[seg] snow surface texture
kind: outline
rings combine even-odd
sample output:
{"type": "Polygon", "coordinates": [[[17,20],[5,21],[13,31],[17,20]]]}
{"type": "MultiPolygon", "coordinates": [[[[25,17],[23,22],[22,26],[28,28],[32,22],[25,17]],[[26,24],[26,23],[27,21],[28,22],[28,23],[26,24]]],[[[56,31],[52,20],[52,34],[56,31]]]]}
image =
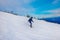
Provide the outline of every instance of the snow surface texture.
{"type": "Polygon", "coordinates": [[[33,28],[30,28],[29,25],[28,20],[27,22],[28,18],[27,17],[19,16],[18,16],[11,14],[3,12],[0,12],[0,40],[60,40],[60,25],[59,24],[51,23],[41,20],[35,20],[34,18],[33,28]]]}

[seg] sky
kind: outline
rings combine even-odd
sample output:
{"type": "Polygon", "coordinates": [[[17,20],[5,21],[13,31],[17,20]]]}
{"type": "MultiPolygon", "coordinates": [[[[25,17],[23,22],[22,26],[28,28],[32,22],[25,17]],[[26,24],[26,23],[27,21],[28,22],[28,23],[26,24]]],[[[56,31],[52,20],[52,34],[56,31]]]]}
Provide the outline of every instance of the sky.
{"type": "Polygon", "coordinates": [[[35,17],[44,18],[51,17],[55,17],[60,16],[60,0],[0,0],[0,10],[5,11],[10,11],[8,12],[12,11],[17,14],[20,15],[29,15],[35,17]]]}

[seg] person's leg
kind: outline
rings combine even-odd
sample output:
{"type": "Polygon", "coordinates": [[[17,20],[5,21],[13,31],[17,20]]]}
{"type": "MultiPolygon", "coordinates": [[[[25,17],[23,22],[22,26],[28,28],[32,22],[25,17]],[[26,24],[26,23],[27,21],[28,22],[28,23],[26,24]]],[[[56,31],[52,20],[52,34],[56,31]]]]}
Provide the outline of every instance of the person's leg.
{"type": "Polygon", "coordinates": [[[32,28],[32,23],[30,23],[30,27],[32,28]]]}

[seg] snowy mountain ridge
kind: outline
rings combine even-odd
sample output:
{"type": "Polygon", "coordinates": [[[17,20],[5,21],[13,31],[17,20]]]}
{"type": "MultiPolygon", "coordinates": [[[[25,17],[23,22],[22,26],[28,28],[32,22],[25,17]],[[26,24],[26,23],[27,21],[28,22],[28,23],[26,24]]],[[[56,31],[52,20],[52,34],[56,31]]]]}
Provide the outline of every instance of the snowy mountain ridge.
{"type": "Polygon", "coordinates": [[[27,22],[28,18],[27,17],[19,16],[18,16],[11,14],[3,12],[0,12],[0,40],[60,40],[60,25],[59,24],[51,23],[41,20],[35,20],[34,18],[33,28],[30,28],[29,25],[28,20],[27,22]]]}

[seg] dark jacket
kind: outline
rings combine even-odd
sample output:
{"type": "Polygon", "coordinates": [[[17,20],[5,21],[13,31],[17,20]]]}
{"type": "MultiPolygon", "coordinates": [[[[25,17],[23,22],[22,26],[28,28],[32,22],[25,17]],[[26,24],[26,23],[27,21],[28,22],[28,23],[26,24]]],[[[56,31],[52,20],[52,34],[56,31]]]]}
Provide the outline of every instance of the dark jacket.
{"type": "Polygon", "coordinates": [[[31,23],[33,22],[32,18],[34,17],[32,17],[28,20],[30,24],[31,23]]]}

